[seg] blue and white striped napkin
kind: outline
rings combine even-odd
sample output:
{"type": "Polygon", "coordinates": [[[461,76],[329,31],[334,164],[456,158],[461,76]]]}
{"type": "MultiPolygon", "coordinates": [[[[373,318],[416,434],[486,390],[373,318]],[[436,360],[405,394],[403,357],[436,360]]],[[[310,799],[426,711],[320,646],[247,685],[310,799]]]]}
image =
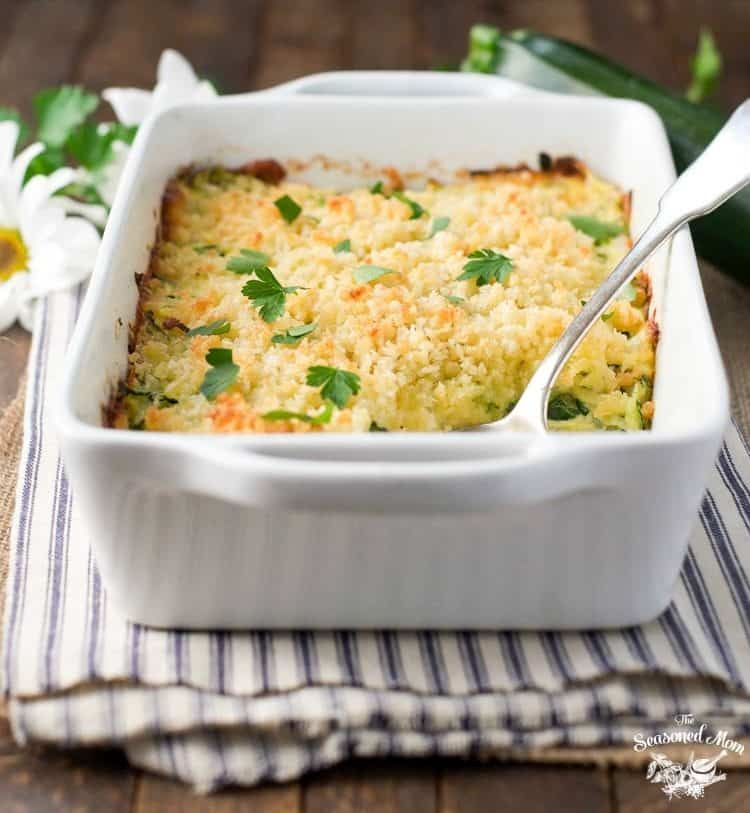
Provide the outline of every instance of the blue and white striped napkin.
{"type": "Polygon", "coordinates": [[[689,712],[737,736],[750,731],[750,459],[737,430],[731,427],[711,479],[673,601],[661,618],[641,627],[605,632],[534,633],[530,632],[258,632],[206,633],[154,630],[130,624],[114,612],[104,591],[60,459],[47,405],[57,386],[66,346],[80,306],[80,293],[60,293],[41,305],[33,342],[6,605],[3,670],[14,733],[19,742],[64,745],[120,744],[135,764],[182,779],[205,791],[226,784],[288,779],[354,755],[462,755],[556,745],[589,746],[632,743],[634,732],[660,731],[676,713],[689,712]]]}

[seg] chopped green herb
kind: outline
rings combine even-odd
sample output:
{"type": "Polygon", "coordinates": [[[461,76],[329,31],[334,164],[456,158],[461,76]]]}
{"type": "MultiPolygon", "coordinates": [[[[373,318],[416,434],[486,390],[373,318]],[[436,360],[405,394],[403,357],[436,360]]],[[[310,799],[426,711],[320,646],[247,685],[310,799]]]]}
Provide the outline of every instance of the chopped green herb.
{"type": "Polygon", "coordinates": [[[201,393],[209,400],[213,400],[219,393],[227,389],[236,380],[240,367],[232,361],[232,350],[227,348],[213,348],[207,352],[205,359],[211,368],[206,372],[205,377],[200,389],[201,393]]]}
{"type": "Polygon", "coordinates": [[[451,218],[446,216],[442,216],[434,219],[433,218],[431,230],[428,236],[429,239],[439,232],[446,229],[450,224],[451,218]]]}
{"type": "Polygon", "coordinates": [[[214,244],[197,244],[192,247],[197,254],[202,255],[210,251],[217,250],[221,254],[220,250],[218,245],[214,244]]]}
{"type": "Polygon", "coordinates": [[[287,295],[300,290],[299,286],[283,287],[268,267],[255,269],[255,273],[258,279],[248,280],[242,288],[242,293],[251,300],[254,307],[258,309],[262,319],[267,322],[273,322],[283,314],[287,295]]]}
{"type": "Polygon", "coordinates": [[[398,190],[393,192],[392,196],[399,200],[410,208],[411,212],[410,219],[419,219],[422,215],[427,214],[427,210],[425,209],[416,201],[407,197],[403,192],[398,190]]]}
{"type": "Polygon", "coordinates": [[[299,420],[314,425],[322,425],[330,422],[333,412],[333,403],[330,401],[326,401],[324,410],[316,415],[312,415],[283,410],[275,410],[265,413],[262,417],[267,420],[299,420]]]}
{"type": "Polygon", "coordinates": [[[299,216],[303,209],[288,195],[284,195],[273,202],[286,222],[290,224],[299,216]]]}
{"type": "Polygon", "coordinates": [[[371,194],[383,194],[383,183],[380,179],[371,186],[369,190],[371,194]]]}
{"type": "Polygon", "coordinates": [[[353,274],[355,281],[363,283],[371,283],[383,276],[395,273],[400,273],[389,269],[373,265],[363,265],[353,270],[353,274]]]}
{"type": "Polygon", "coordinates": [[[312,332],[316,328],[317,323],[313,322],[307,324],[299,325],[288,328],[284,333],[276,334],[271,339],[272,343],[295,345],[299,343],[302,338],[312,332]]]}
{"type": "Polygon", "coordinates": [[[209,324],[198,326],[189,330],[188,329],[187,336],[206,335],[219,335],[226,334],[231,328],[230,322],[226,320],[218,320],[209,324]]]}
{"type": "Polygon", "coordinates": [[[610,311],[603,314],[602,313],[601,319],[602,321],[607,322],[613,317],[614,313],[613,311],[610,311]]]}
{"type": "Polygon", "coordinates": [[[468,55],[461,64],[460,69],[464,71],[487,73],[494,73],[500,61],[501,55],[500,42],[501,34],[498,28],[484,24],[475,24],[470,30],[468,55]]]}
{"type": "Polygon", "coordinates": [[[462,297],[448,294],[443,294],[443,297],[451,304],[455,305],[459,305],[464,304],[466,300],[462,297]]]}
{"type": "Polygon", "coordinates": [[[38,122],[38,138],[48,146],[59,148],[63,146],[75,128],[79,126],[98,105],[97,95],[88,92],[77,86],[64,85],[57,88],[52,88],[41,91],[34,96],[33,103],[38,122]]]}
{"type": "Polygon", "coordinates": [[[717,47],[711,31],[705,27],[700,30],[698,45],[696,52],[691,62],[692,81],[685,94],[689,101],[697,103],[702,101],[713,92],[718,82],[722,68],[722,57],[717,47]]]}
{"type": "Polygon", "coordinates": [[[132,396],[145,397],[147,398],[161,408],[165,406],[174,405],[180,402],[176,399],[172,398],[157,392],[152,391],[138,390],[127,387],[124,388],[125,393],[132,396]]]}
{"type": "Polygon", "coordinates": [[[586,415],[589,411],[587,406],[574,396],[568,393],[559,393],[551,397],[548,406],[547,415],[549,420],[569,420],[579,415],[586,415]]]}
{"type": "Polygon", "coordinates": [[[306,383],[311,386],[322,386],[321,393],[322,397],[331,401],[339,408],[344,408],[350,397],[358,393],[361,385],[359,376],[354,373],[339,369],[325,366],[313,366],[308,369],[306,383]]]}
{"type": "Polygon", "coordinates": [[[269,265],[270,257],[266,253],[252,249],[241,249],[239,256],[232,257],[227,264],[226,268],[234,273],[250,275],[259,270],[269,265]]]}
{"type": "Polygon", "coordinates": [[[469,261],[464,266],[464,272],[456,279],[461,280],[475,279],[477,288],[493,282],[505,283],[513,269],[513,261],[506,256],[491,249],[481,249],[468,254],[469,261]]]}
{"type": "Polygon", "coordinates": [[[374,421],[372,421],[369,428],[369,432],[387,432],[387,429],[379,425],[374,421]]]}
{"type": "Polygon", "coordinates": [[[337,254],[344,252],[351,252],[351,243],[350,239],[345,239],[336,244],[333,248],[333,252],[337,254]]]}
{"type": "Polygon", "coordinates": [[[585,215],[577,215],[573,214],[567,216],[568,221],[579,231],[591,237],[596,245],[600,245],[608,241],[614,237],[623,233],[624,229],[622,225],[612,222],[605,222],[593,217],[585,215]]]}
{"type": "Polygon", "coordinates": [[[634,301],[637,295],[637,290],[632,282],[628,282],[622,289],[619,298],[630,302],[634,301]]]}

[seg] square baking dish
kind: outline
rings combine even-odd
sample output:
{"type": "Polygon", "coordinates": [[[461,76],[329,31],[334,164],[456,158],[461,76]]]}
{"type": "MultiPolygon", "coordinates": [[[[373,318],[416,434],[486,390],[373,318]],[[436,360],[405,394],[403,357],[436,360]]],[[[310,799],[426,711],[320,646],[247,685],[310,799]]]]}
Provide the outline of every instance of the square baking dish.
{"type": "Polygon", "coordinates": [[[551,95],[494,77],[439,73],[367,72],[319,74],[267,91],[172,108],[141,126],[118,191],[69,355],[58,416],[64,462],[90,531],[90,539],[107,591],[129,619],[149,625],[192,628],[294,627],[545,628],[604,627],[638,623],[654,617],[669,603],[706,481],[728,419],[728,391],[688,231],[684,230],[648,264],[653,286],[652,315],[659,327],[653,429],[634,433],[551,433],[533,436],[478,432],[203,436],[117,430],[102,427],[102,408],[126,372],[128,327],[134,320],[138,295],[134,274],[145,271],[154,241],[165,183],[186,164],[238,165],[252,159],[275,158],[304,180],[344,188],[370,181],[385,164],[420,175],[535,161],[539,152],[580,157],[599,175],[633,192],[632,231],[641,232],[675,174],[663,126],[653,110],[633,101],[551,95]]]}

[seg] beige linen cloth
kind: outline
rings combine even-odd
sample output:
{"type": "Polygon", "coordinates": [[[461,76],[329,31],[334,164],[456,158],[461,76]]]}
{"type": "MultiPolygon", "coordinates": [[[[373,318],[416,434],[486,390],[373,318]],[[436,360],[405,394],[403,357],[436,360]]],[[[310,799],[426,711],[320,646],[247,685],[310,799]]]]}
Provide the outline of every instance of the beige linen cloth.
{"type": "MultiPolygon", "coordinates": [[[[746,435],[750,435],[750,291],[705,264],[702,270],[707,296],[732,386],[734,418],[746,435]]],[[[18,394],[0,417],[0,611],[5,597],[5,583],[8,569],[9,539],[17,466],[21,447],[23,408],[23,381],[18,394]]],[[[648,753],[638,755],[629,747],[558,747],[547,749],[504,750],[494,756],[509,759],[560,762],[603,763],[622,765],[639,765],[650,758],[648,753]]],[[[743,756],[732,755],[723,762],[721,766],[750,765],[750,747],[743,756]]],[[[672,745],[669,755],[672,759],[681,759],[681,748],[672,745]]]]}

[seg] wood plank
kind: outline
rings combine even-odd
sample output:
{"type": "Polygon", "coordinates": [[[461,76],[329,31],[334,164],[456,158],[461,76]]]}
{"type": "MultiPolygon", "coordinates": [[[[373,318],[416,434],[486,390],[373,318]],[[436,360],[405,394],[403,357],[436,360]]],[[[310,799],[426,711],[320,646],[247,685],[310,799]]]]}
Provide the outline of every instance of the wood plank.
{"type": "Polygon", "coordinates": [[[130,810],[134,787],[134,775],[129,769],[121,752],[81,751],[19,750],[12,741],[7,720],[0,717],[0,807],[4,813],[50,813],[75,811],[79,813],[126,813],[130,810]]]}
{"type": "Polygon", "coordinates": [[[492,764],[494,765],[448,767],[441,778],[439,788],[439,813],[518,813],[548,813],[553,809],[558,813],[611,813],[609,775],[605,770],[579,767],[538,766],[519,764],[492,764]]]}
{"type": "Polygon", "coordinates": [[[142,775],[131,813],[239,813],[245,811],[255,813],[301,813],[301,789],[298,783],[282,785],[267,785],[255,788],[223,791],[207,796],[197,795],[184,785],[164,778],[151,775],[142,775]]]}
{"type": "Polygon", "coordinates": [[[613,775],[614,790],[613,797],[617,805],[616,809],[618,813],[669,813],[700,810],[712,813],[736,813],[747,809],[750,798],[750,772],[728,772],[726,780],[706,788],[702,799],[670,799],[661,791],[661,786],[652,784],[647,781],[643,772],[616,770],[613,775]]]}
{"type": "Polygon", "coordinates": [[[26,118],[31,115],[31,101],[35,92],[45,87],[57,85],[75,79],[76,56],[88,37],[94,33],[100,14],[104,12],[107,4],[93,0],[56,0],[52,3],[41,0],[31,0],[22,5],[11,22],[7,41],[0,58],[0,99],[3,105],[17,107],[26,118]]]}
{"type": "Polygon", "coordinates": [[[347,67],[351,58],[349,51],[353,20],[347,0],[297,0],[293,5],[271,1],[267,8],[262,30],[262,45],[253,86],[263,88],[307,74],[347,67]]]}
{"type": "Polygon", "coordinates": [[[79,72],[82,83],[95,89],[113,85],[121,85],[149,88],[153,86],[158,58],[165,48],[175,48],[189,59],[198,73],[215,81],[223,93],[248,89],[255,64],[262,5],[260,0],[159,0],[116,0],[102,21],[100,32],[81,57],[79,72]]]}
{"type": "Polygon", "coordinates": [[[369,761],[359,760],[306,778],[304,786],[303,808],[306,813],[397,813],[433,813],[437,810],[436,802],[435,766],[429,762],[409,761],[369,761]]]}

